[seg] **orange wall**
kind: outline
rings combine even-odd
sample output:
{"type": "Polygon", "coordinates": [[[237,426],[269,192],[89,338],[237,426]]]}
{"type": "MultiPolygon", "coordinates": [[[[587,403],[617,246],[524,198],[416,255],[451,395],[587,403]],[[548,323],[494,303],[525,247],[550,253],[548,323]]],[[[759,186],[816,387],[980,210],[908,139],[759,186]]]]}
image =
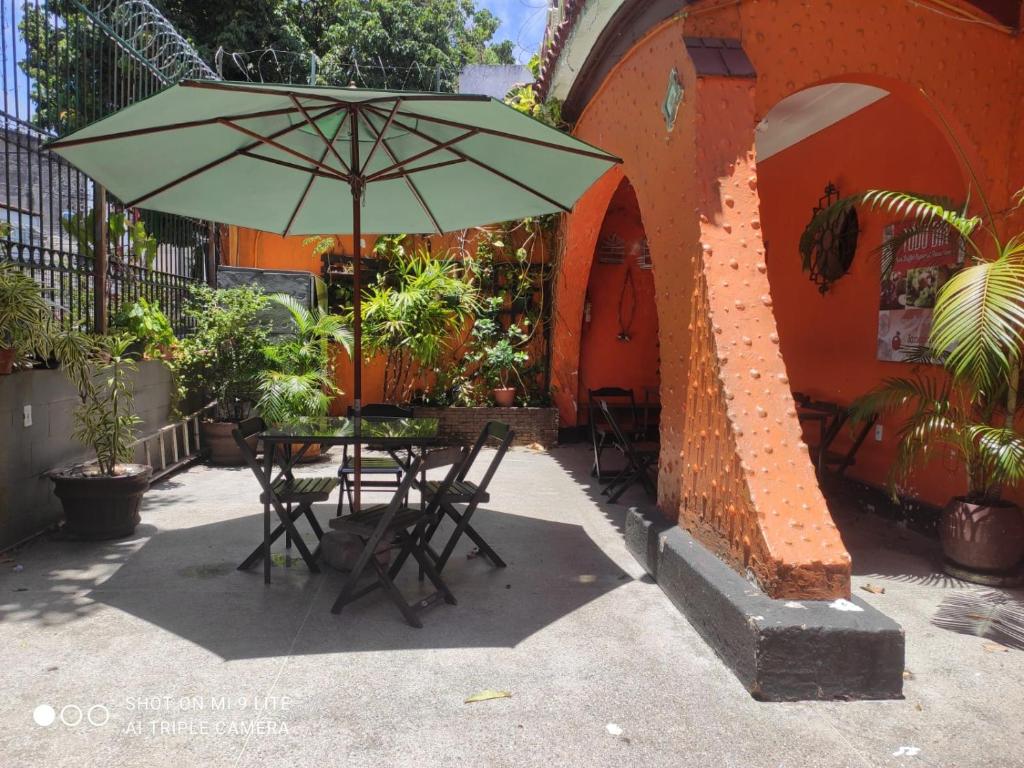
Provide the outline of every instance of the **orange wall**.
{"type": "MultiPolygon", "coordinates": [[[[892,220],[883,213],[861,213],[859,246],[851,270],[823,296],[801,268],[798,240],[828,180],[836,184],[843,195],[875,188],[909,190],[963,199],[966,189],[961,169],[945,135],[915,108],[892,95],[758,164],[762,215],[768,270],[782,349],[792,390],[845,405],[890,377],[913,374],[914,366],[876,360],[880,268],[878,256],[872,252],[882,241],[884,224],[892,220]]],[[[848,471],[850,475],[882,486],[894,458],[898,419],[883,421],[884,436],[879,444],[871,433],[857,455],[857,464],[848,471]]],[[[911,495],[939,505],[965,490],[955,464],[948,459],[916,474],[907,490],[911,495]]],[[[842,449],[851,442],[848,429],[835,444],[842,449]]]]}
{"type": "Polygon", "coordinates": [[[615,234],[626,243],[626,255],[623,264],[602,264],[594,257],[587,289],[587,299],[590,303],[590,322],[584,320],[581,337],[579,402],[587,402],[587,390],[611,386],[632,389],[638,404],[644,401],[645,389],[653,389],[656,398],[659,381],[658,325],[653,271],[638,268],[636,262],[639,247],[645,235],[635,194],[628,182],[623,182],[613,197],[604,220],[599,239],[615,234]],[[628,314],[628,302],[635,301],[635,309],[628,342],[618,340],[620,329],[619,306],[627,271],[632,275],[635,297],[631,299],[628,290],[624,311],[628,314]]]}

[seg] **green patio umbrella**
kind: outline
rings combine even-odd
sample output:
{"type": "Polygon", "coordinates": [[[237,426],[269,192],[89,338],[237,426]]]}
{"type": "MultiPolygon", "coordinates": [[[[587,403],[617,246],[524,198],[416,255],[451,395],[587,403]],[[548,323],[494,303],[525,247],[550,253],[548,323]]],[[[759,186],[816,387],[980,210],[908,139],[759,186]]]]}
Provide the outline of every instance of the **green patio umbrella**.
{"type": "Polygon", "coordinates": [[[124,204],[287,235],[352,233],[355,245],[353,392],[357,413],[361,403],[361,236],[365,233],[439,233],[534,215],[569,211],[586,189],[619,159],[576,139],[542,124],[486,96],[186,80],[50,144],[50,148],[104,186],[124,204]]]}

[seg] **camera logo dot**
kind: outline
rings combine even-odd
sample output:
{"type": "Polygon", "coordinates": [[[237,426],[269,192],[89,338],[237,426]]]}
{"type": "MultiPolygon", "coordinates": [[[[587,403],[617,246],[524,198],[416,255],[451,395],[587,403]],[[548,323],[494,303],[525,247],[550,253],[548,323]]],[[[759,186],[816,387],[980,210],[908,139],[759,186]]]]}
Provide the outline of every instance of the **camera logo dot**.
{"type": "Polygon", "coordinates": [[[53,724],[56,718],[56,712],[53,707],[47,704],[40,704],[33,711],[33,719],[36,724],[41,727],[47,727],[53,724]]]}

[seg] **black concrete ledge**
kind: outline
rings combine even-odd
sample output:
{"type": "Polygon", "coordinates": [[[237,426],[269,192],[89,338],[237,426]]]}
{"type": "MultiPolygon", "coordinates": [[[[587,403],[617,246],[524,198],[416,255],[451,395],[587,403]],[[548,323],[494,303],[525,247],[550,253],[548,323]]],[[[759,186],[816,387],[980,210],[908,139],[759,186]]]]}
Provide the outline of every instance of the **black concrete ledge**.
{"type": "Polygon", "coordinates": [[[841,699],[902,699],[905,642],[903,630],[892,620],[860,599],[833,601],[792,601],[771,599],[683,531],[633,509],[627,514],[626,533],[627,546],[676,606],[756,699],[770,701],[841,699]]]}

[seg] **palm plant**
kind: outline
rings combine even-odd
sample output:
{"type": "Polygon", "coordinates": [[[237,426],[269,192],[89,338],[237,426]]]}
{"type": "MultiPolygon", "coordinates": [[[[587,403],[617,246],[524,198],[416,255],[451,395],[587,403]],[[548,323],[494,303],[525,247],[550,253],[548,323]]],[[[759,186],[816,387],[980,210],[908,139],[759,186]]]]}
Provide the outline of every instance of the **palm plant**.
{"type": "Polygon", "coordinates": [[[907,361],[940,364],[942,372],[891,378],[853,404],[851,412],[856,419],[868,419],[884,413],[909,412],[899,432],[899,450],[888,479],[893,490],[916,464],[929,461],[943,448],[956,451],[964,465],[969,501],[991,503],[998,501],[1004,487],[1024,480],[1024,438],[1015,426],[1020,407],[1021,363],[1024,350],[1024,231],[1004,237],[1001,231],[1004,218],[1024,206],[1024,189],[1015,195],[1013,208],[997,216],[982,197],[983,215],[970,215],[968,205],[956,206],[946,199],[913,193],[873,190],[840,201],[820,212],[809,228],[825,225],[853,205],[883,210],[910,223],[898,236],[888,238],[879,249],[884,277],[889,272],[902,245],[923,232],[941,232],[962,248],[968,261],[939,289],[934,306],[932,328],[926,345],[913,351],[907,361]]]}
{"type": "Polygon", "coordinates": [[[324,313],[318,308],[307,308],[290,295],[276,294],[267,298],[287,311],[292,324],[292,331],[286,338],[263,349],[269,367],[262,372],[259,384],[260,399],[257,406],[264,419],[273,422],[284,422],[303,417],[323,416],[327,414],[331,397],[339,392],[334,380],[331,349],[331,344],[338,344],[351,353],[352,339],[351,332],[340,316],[324,313]]]}
{"type": "Polygon", "coordinates": [[[363,338],[367,353],[386,355],[385,384],[385,399],[394,402],[406,400],[414,384],[412,373],[415,367],[430,369],[439,364],[445,352],[452,348],[454,340],[473,316],[479,305],[478,289],[466,276],[458,262],[448,257],[437,258],[422,250],[411,254],[395,253],[387,269],[367,291],[362,304],[363,338]]]}
{"type": "Polygon", "coordinates": [[[0,350],[12,350],[15,358],[23,358],[33,354],[46,358],[50,351],[53,314],[51,305],[44,296],[41,287],[14,263],[0,262],[0,350]]]}

